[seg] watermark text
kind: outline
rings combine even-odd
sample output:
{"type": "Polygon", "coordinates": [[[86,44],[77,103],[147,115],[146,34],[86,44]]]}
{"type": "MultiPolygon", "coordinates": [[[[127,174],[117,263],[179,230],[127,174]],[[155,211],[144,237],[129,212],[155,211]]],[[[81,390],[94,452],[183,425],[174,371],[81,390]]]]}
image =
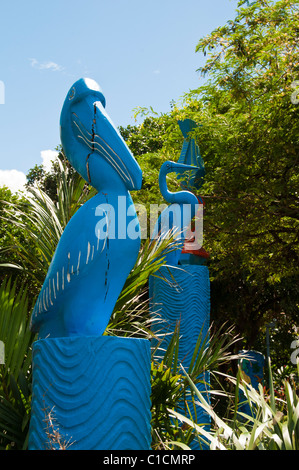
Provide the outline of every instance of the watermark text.
{"type": "Polygon", "coordinates": [[[295,349],[294,350],[291,355],[291,360],[292,364],[296,365],[299,360],[299,339],[295,339],[297,340],[293,340],[291,344],[291,349],[295,349]]]}
{"type": "Polygon", "coordinates": [[[0,365],[3,364],[5,364],[5,347],[3,341],[0,340],[0,365]]]}
{"type": "Polygon", "coordinates": [[[95,227],[95,233],[98,240],[115,239],[122,240],[127,238],[133,240],[138,239],[145,239],[172,238],[178,240],[185,239],[189,240],[189,250],[196,250],[202,247],[203,239],[203,204],[197,204],[192,206],[189,204],[172,204],[168,206],[165,204],[151,204],[148,210],[143,204],[129,204],[125,196],[119,196],[116,207],[108,203],[99,204],[95,210],[95,214],[97,221],[95,227]]]}
{"type": "Polygon", "coordinates": [[[299,80],[295,80],[291,85],[292,88],[296,90],[291,94],[291,102],[294,104],[299,104],[299,80]]]}

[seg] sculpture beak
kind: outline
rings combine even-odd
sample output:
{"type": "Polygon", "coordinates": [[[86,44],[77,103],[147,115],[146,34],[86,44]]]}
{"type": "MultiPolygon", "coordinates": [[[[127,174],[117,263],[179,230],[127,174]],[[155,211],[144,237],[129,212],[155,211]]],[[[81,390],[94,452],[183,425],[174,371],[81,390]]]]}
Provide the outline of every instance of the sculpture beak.
{"type": "Polygon", "coordinates": [[[200,168],[196,166],[182,164],[180,163],[172,163],[171,168],[172,166],[172,171],[182,170],[180,171],[184,172],[182,171],[193,170],[199,170],[200,168]]]}
{"type": "MultiPolygon", "coordinates": [[[[82,112],[80,116],[74,112],[72,114],[72,122],[77,138],[89,149],[91,153],[98,154],[102,156],[123,181],[128,190],[140,189],[142,184],[142,172],[140,167],[120,134],[108,115],[101,101],[94,101],[94,96],[92,95],[86,99],[86,103],[89,108],[85,114],[82,112]],[[93,113],[92,132],[91,131],[90,114],[93,113]]],[[[84,174],[86,162],[82,160],[81,167],[83,164],[83,174],[84,174]]]]}
{"type": "Polygon", "coordinates": [[[94,141],[95,147],[98,146],[100,152],[102,152],[104,156],[116,172],[117,171],[129,190],[140,189],[142,184],[142,172],[136,160],[114,125],[100,102],[94,103],[96,111],[96,118],[99,134],[95,136],[94,141]]]}

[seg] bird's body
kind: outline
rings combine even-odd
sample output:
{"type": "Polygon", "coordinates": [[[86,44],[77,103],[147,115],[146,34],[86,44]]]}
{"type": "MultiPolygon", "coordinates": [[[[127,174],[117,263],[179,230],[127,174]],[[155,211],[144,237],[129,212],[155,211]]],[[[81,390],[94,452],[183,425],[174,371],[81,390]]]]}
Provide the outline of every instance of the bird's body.
{"type": "Polygon", "coordinates": [[[139,166],[104,110],[105,100],[96,83],[81,79],[69,90],[61,115],[61,138],[64,152],[75,169],[98,190],[97,194],[83,205],[74,215],[67,225],[58,244],[31,318],[32,331],[38,331],[40,338],[53,337],[101,335],[107,326],[116,301],[127,278],[136,261],[140,245],[140,233],[138,219],[129,190],[141,188],[142,174],[139,166]],[[135,237],[129,237],[125,229],[129,223],[135,227],[135,237]]]}
{"type": "Polygon", "coordinates": [[[197,170],[194,166],[176,163],[171,161],[166,161],[161,167],[159,175],[159,185],[161,193],[165,200],[170,204],[162,213],[157,221],[152,234],[153,240],[159,236],[163,238],[171,236],[176,240],[176,248],[165,254],[166,264],[174,266],[178,265],[185,240],[192,220],[196,214],[199,206],[197,197],[192,192],[184,190],[176,193],[170,192],[167,187],[166,176],[168,173],[178,171],[185,172],[189,170],[197,170]]]}

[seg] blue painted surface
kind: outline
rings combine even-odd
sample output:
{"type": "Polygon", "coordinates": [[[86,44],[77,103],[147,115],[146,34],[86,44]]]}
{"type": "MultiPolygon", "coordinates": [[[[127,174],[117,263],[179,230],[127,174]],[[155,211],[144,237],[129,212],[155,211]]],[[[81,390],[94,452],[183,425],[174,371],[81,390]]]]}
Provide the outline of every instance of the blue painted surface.
{"type": "Polygon", "coordinates": [[[264,355],[260,352],[252,350],[247,351],[243,350],[239,353],[242,357],[239,361],[240,367],[244,374],[243,375],[247,382],[249,383],[257,390],[259,384],[263,384],[264,376],[265,359],[264,355]]]}
{"type": "Polygon", "coordinates": [[[188,177],[182,174],[182,170],[178,169],[176,172],[177,176],[182,188],[192,190],[198,190],[202,185],[204,180],[205,172],[204,162],[201,156],[200,150],[198,145],[196,144],[195,139],[190,137],[189,133],[195,129],[199,127],[195,122],[189,119],[186,119],[182,121],[178,121],[178,124],[182,133],[184,137],[184,140],[180,156],[178,160],[179,164],[193,165],[198,168],[188,174],[188,177]]]}
{"type": "Polygon", "coordinates": [[[38,333],[39,339],[33,345],[33,390],[29,440],[29,450],[37,450],[65,448],[72,450],[149,450],[151,445],[150,410],[150,346],[148,340],[102,336],[108,323],[116,301],[127,278],[136,261],[140,245],[140,226],[129,190],[139,190],[142,182],[142,171],[105,111],[105,99],[98,85],[93,80],[81,79],[74,84],[67,95],[61,114],[61,139],[65,155],[73,166],[98,192],[75,213],[64,230],[54,255],[31,318],[31,329],[38,333]]]}
{"type": "Polygon", "coordinates": [[[144,339],[111,337],[81,337],[74,338],[61,338],[45,339],[35,342],[33,350],[33,392],[29,444],[29,450],[45,450],[51,448],[57,449],[66,444],[68,450],[149,450],[151,445],[150,410],[150,342],[144,339]],[[53,434],[55,430],[59,433],[59,438],[49,438],[47,432],[53,434]],[[51,426],[50,416],[53,418],[51,426]]]}
{"type": "Polygon", "coordinates": [[[190,191],[185,190],[174,193],[168,190],[166,178],[167,174],[180,170],[184,172],[195,168],[194,166],[181,164],[170,161],[165,161],[161,167],[159,174],[159,185],[162,196],[170,204],[161,214],[154,228],[152,235],[152,239],[156,238],[160,236],[163,238],[169,238],[170,230],[177,242],[177,247],[165,255],[165,264],[174,266],[178,265],[179,260],[186,236],[187,231],[190,224],[198,209],[198,198],[190,191]]]}
{"type": "MultiPolygon", "coordinates": [[[[149,282],[150,310],[153,321],[152,330],[162,341],[156,354],[157,358],[161,360],[178,323],[180,330],[178,361],[188,371],[197,341],[201,334],[201,345],[204,339],[207,343],[209,339],[210,315],[210,288],[209,271],[206,266],[194,265],[186,265],[181,268],[162,266],[156,276],[151,276],[149,282]]],[[[191,412],[196,423],[209,429],[211,421],[208,415],[199,405],[191,412]]],[[[198,379],[206,382],[195,384],[206,400],[209,400],[210,380],[208,371],[198,379]]],[[[201,449],[196,438],[192,443],[192,450],[201,449]]],[[[154,339],[153,346],[157,346],[158,342],[154,339]]],[[[186,416],[190,417],[187,411],[186,416]]],[[[181,409],[177,411],[182,413],[181,409]]]]}
{"type": "Polygon", "coordinates": [[[166,335],[163,340],[162,347],[167,347],[178,322],[180,323],[180,330],[179,353],[180,361],[184,367],[188,369],[199,335],[202,331],[202,338],[207,335],[210,325],[210,288],[209,271],[207,266],[193,265],[186,265],[182,268],[162,266],[158,272],[158,276],[151,276],[149,280],[150,309],[155,320],[153,324],[152,329],[156,335],[159,331],[162,336],[166,335]]]}
{"type": "Polygon", "coordinates": [[[71,88],[68,93],[63,106],[60,119],[61,137],[62,146],[67,157],[74,168],[99,191],[110,188],[115,184],[119,186],[124,185],[127,190],[140,189],[142,182],[142,171],[105,109],[106,102],[100,87],[93,79],[79,79],[71,88]]]}
{"type": "MultiPolygon", "coordinates": [[[[179,322],[180,332],[179,346],[178,361],[188,370],[200,334],[202,346],[204,341],[209,341],[210,313],[210,284],[208,268],[204,264],[204,258],[198,254],[192,241],[187,237],[193,236],[196,240],[196,234],[189,231],[191,221],[197,213],[201,199],[194,195],[192,191],[199,188],[202,184],[205,172],[204,165],[199,149],[194,140],[189,137],[189,132],[198,126],[195,122],[187,119],[178,123],[184,137],[184,143],[178,163],[170,162],[165,162],[160,169],[159,180],[161,194],[170,205],[164,210],[156,224],[152,237],[156,237],[158,233],[166,232],[168,227],[180,230],[177,238],[179,242],[177,249],[165,255],[165,265],[161,267],[156,276],[150,276],[149,283],[150,311],[153,320],[152,327],[153,332],[163,338],[157,356],[159,360],[163,359],[164,353],[179,322]],[[167,187],[166,176],[171,171],[176,172],[183,190],[176,193],[170,192],[167,187]],[[189,206],[189,218],[182,219],[182,208],[184,204],[189,206]],[[163,216],[166,221],[166,230],[163,225],[163,216]]],[[[209,415],[204,412],[200,406],[196,406],[192,413],[193,418],[197,424],[204,426],[208,429],[211,421],[209,415]]],[[[209,400],[210,381],[209,372],[207,371],[197,379],[204,381],[196,385],[205,398],[209,400]]],[[[191,444],[191,448],[195,450],[201,449],[198,439],[194,439],[191,444]]],[[[157,342],[153,339],[153,345],[157,347],[157,342]]],[[[198,246],[199,251],[202,246],[198,246]]]]}
{"type": "Polygon", "coordinates": [[[61,140],[65,155],[76,170],[93,186],[98,190],[98,194],[81,207],[70,220],[61,237],[34,309],[31,320],[32,331],[39,332],[39,338],[85,335],[101,335],[107,326],[116,301],[125,281],[137,258],[140,245],[140,227],[134,206],[129,191],[140,189],[142,182],[142,173],[140,167],[105,111],[105,98],[97,83],[89,79],[80,79],[71,88],[66,97],[61,114],[61,140]],[[134,227],[134,237],[127,236],[126,230],[129,225],[134,227]]]}

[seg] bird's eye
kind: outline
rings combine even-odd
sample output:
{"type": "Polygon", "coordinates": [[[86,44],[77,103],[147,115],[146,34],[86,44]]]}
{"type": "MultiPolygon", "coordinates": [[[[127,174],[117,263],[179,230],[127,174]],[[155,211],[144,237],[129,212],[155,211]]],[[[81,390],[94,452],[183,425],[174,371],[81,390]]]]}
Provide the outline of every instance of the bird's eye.
{"type": "Polygon", "coordinates": [[[69,100],[72,100],[74,98],[75,94],[75,87],[73,87],[70,91],[69,96],[69,100]]]}

